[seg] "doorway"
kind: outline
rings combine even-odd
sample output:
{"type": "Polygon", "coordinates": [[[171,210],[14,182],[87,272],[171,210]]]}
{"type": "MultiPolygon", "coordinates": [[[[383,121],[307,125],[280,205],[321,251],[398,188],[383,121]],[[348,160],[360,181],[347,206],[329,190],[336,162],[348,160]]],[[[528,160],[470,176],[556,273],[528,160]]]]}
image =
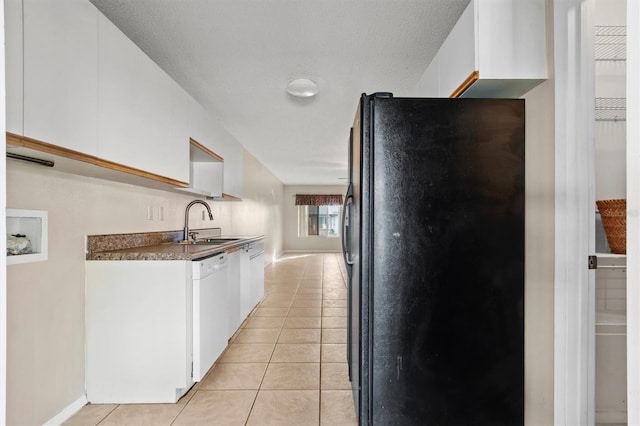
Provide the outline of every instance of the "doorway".
{"type": "MultiPolygon", "coordinates": [[[[637,28],[640,21],[640,2],[631,1],[626,4],[626,103],[626,130],[615,129],[625,120],[596,124],[596,94],[595,38],[597,0],[565,0],[553,2],[554,27],[556,151],[555,195],[556,227],[555,260],[554,423],[561,425],[583,424],[592,425],[600,421],[616,420],[603,418],[604,410],[597,414],[596,342],[598,329],[609,328],[608,336],[621,336],[623,325],[626,329],[626,354],[624,348],[614,350],[618,357],[604,364],[610,366],[626,359],[626,372],[616,371],[617,376],[626,377],[626,391],[627,417],[625,424],[640,424],[640,215],[640,188],[636,185],[630,185],[617,194],[604,192],[609,175],[598,186],[596,156],[596,134],[604,129],[624,135],[627,169],[621,181],[640,182],[640,169],[637,165],[640,154],[640,129],[636,119],[640,114],[640,33],[637,28]],[[596,271],[587,269],[589,255],[596,253],[595,197],[626,196],[627,216],[626,273],[622,267],[625,259],[612,256],[604,261],[616,275],[604,278],[620,281],[626,274],[625,289],[614,288],[618,296],[626,292],[626,300],[609,301],[609,309],[617,303],[617,323],[604,324],[602,314],[596,322],[596,307],[606,314],[606,291],[611,287],[596,285],[596,271]],[[605,299],[599,301],[597,289],[605,299]],[[626,315],[625,322],[621,322],[622,312],[626,315]]],[[[614,344],[606,343],[601,346],[605,349],[613,348],[614,344]]],[[[623,408],[621,403],[613,412],[619,412],[623,408]]],[[[616,179],[620,182],[619,170],[615,170],[616,179]]],[[[610,8],[612,2],[606,1],[606,6],[610,8]]],[[[619,97],[615,94],[600,97],[619,97]]]]}
{"type": "Polygon", "coordinates": [[[594,418],[596,425],[627,424],[627,360],[626,355],[627,341],[626,318],[626,248],[623,241],[625,233],[623,217],[625,213],[623,208],[627,193],[626,152],[626,0],[595,0],[594,31],[595,85],[595,120],[594,124],[595,168],[595,198],[599,204],[596,214],[596,253],[598,261],[595,276],[595,350],[593,363],[595,372],[594,418]]]}

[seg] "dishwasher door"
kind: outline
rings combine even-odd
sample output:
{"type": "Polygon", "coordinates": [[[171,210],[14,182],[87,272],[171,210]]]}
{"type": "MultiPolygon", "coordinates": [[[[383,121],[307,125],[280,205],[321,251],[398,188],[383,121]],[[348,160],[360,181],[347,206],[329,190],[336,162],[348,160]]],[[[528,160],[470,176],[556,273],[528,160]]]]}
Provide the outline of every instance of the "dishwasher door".
{"type": "Polygon", "coordinates": [[[228,302],[227,257],[224,253],[211,257],[193,262],[193,381],[200,381],[206,374],[213,364],[225,349],[228,341],[227,331],[228,324],[227,306],[228,302]]]}

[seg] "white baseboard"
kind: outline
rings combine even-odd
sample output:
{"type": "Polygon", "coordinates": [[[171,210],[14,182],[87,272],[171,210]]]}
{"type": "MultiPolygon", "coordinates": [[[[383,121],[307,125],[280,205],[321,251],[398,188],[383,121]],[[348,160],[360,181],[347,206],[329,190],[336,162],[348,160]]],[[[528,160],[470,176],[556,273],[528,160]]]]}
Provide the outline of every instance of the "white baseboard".
{"type": "Polygon", "coordinates": [[[624,411],[614,411],[596,410],[595,417],[596,424],[627,424],[627,413],[624,411]]]}
{"type": "Polygon", "coordinates": [[[55,416],[44,423],[44,425],[49,426],[55,426],[60,425],[70,418],[83,407],[88,403],[86,395],[82,395],[81,397],[66,407],[59,413],[55,416]]]}

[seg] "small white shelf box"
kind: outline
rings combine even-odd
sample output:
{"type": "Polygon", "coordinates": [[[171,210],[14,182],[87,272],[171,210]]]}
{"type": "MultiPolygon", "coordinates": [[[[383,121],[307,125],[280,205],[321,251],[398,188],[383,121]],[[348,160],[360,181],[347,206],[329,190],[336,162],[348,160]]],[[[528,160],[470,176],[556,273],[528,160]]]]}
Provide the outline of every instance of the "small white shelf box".
{"type": "Polygon", "coordinates": [[[7,236],[19,234],[24,235],[29,239],[31,246],[31,253],[14,255],[7,255],[7,265],[41,261],[48,259],[48,212],[39,210],[6,209],[6,226],[7,236]]]}

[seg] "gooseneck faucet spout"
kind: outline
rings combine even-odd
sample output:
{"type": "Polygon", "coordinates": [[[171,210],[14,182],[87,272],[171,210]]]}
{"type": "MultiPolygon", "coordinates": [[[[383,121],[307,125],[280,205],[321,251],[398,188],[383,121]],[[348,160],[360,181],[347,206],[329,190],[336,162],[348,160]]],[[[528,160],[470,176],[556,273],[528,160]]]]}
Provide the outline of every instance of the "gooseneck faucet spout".
{"type": "MultiPolygon", "coordinates": [[[[184,237],[183,241],[189,241],[189,228],[188,223],[189,215],[189,211],[192,206],[196,204],[202,204],[206,209],[208,213],[210,221],[213,221],[213,216],[209,205],[205,202],[201,200],[194,200],[188,204],[185,210],[185,220],[184,233],[184,237]]],[[[195,234],[193,237],[193,242],[195,242],[195,234]]]]}

